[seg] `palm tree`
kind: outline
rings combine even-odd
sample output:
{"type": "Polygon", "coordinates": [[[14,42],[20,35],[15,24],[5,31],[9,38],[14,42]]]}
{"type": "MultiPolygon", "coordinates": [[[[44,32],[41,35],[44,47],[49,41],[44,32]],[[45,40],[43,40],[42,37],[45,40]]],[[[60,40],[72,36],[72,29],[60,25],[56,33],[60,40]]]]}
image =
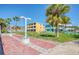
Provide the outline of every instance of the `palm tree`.
{"type": "Polygon", "coordinates": [[[51,14],[50,17],[49,15],[46,21],[47,22],[52,26],[55,26],[56,28],[55,33],[56,31],[56,36],[59,37],[59,24],[62,23],[62,19],[60,17],[54,16],[54,18],[51,14]]]}
{"type": "Polygon", "coordinates": [[[16,31],[17,31],[16,26],[17,28],[18,21],[21,19],[17,16],[14,16],[13,19],[16,23],[15,26],[16,31]]]}
{"type": "Polygon", "coordinates": [[[11,20],[12,22],[11,18],[6,18],[6,23],[9,24],[10,24],[11,20]]]}
{"type": "Polygon", "coordinates": [[[6,25],[10,27],[10,32],[11,30],[11,26],[10,25],[12,20],[10,19],[12,18],[6,18],[5,21],[6,21],[6,25]]]}
{"type": "Polygon", "coordinates": [[[66,16],[64,16],[62,17],[63,21],[62,23],[64,26],[64,31],[66,28],[66,24],[70,24],[70,18],[66,16]]]}
{"type": "Polygon", "coordinates": [[[59,37],[59,24],[63,24],[62,23],[64,19],[62,19],[63,15],[65,15],[65,12],[66,14],[69,10],[69,6],[62,4],[54,4],[52,5],[51,5],[47,8],[46,13],[47,18],[48,17],[46,21],[48,23],[51,25],[56,27],[56,31],[54,32],[56,32],[56,36],[59,37]]]}
{"type": "Polygon", "coordinates": [[[0,18],[0,32],[4,32],[2,30],[6,27],[5,20],[2,18],[0,18]]]}

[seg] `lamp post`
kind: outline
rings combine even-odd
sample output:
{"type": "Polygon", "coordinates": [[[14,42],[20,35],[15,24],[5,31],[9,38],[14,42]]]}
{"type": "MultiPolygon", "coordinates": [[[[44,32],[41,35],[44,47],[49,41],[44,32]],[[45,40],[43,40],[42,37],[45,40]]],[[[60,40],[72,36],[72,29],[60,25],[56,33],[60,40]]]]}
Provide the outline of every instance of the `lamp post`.
{"type": "Polygon", "coordinates": [[[31,18],[27,18],[23,16],[20,16],[20,18],[25,20],[25,35],[22,41],[23,41],[24,44],[28,44],[30,42],[28,37],[27,36],[27,20],[31,20],[31,18]]]}
{"type": "Polygon", "coordinates": [[[12,28],[10,24],[9,28],[10,32],[9,36],[12,36],[12,28]]]}

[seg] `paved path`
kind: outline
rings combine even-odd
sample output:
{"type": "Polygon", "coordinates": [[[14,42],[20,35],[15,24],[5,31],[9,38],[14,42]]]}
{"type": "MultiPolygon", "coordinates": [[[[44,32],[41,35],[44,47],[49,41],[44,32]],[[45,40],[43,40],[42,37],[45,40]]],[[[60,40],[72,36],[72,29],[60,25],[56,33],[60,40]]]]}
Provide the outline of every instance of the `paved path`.
{"type": "Polygon", "coordinates": [[[49,55],[79,55],[79,44],[75,44],[74,42],[66,42],[61,44],[60,44],[55,47],[56,48],[50,49],[48,52],[50,53],[46,53],[47,55],[51,54],[49,55]]]}
{"type": "MultiPolygon", "coordinates": [[[[29,38],[30,40],[29,39],[30,43],[28,45],[36,50],[40,52],[40,54],[43,54],[48,53],[48,50],[55,47],[56,45],[56,43],[55,45],[53,41],[53,43],[48,41],[39,39],[33,38],[29,38]]],[[[12,37],[18,38],[16,39],[21,40],[23,37],[20,35],[15,35],[12,37]]]]}
{"type": "Polygon", "coordinates": [[[37,55],[41,53],[36,50],[26,45],[25,45],[19,41],[9,36],[5,35],[2,36],[2,42],[5,44],[3,46],[4,50],[4,54],[7,55],[37,55]]]}
{"type": "MultiPolygon", "coordinates": [[[[46,49],[54,48],[55,46],[55,44],[50,42],[45,41],[47,40],[42,40],[38,39],[40,40],[33,38],[29,38],[31,43],[35,45],[39,46],[46,49]]],[[[20,35],[14,35],[14,37],[16,37],[17,39],[21,39],[24,38],[20,35]]]]}
{"type": "Polygon", "coordinates": [[[30,39],[30,43],[26,45],[24,44],[23,44],[22,40],[23,36],[19,35],[13,35],[12,37],[8,35],[2,35],[2,42],[4,43],[3,47],[5,56],[6,55],[38,55],[43,54],[48,51],[48,49],[54,48],[55,46],[53,43],[44,41],[31,38],[30,39]]]}
{"type": "MultiPolygon", "coordinates": [[[[53,46],[51,43],[47,43],[44,39],[44,41],[37,40],[32,38],[29,40],[33,43],[29,45],[31,46],[31,47],[36,49],[37,50],[41,52],[41,54],[46,55],[79,55],[79,41],[76,41],[76,44],[74,41],[62,43],[58,43],[55,47],[54,43],[53,46]],[[43,45],[43,43],[44,43],[44,44],[43,45]],[[40,48],[41,47],[43,48],[40,48]]],[[[17,35],[16,37],[18,37],[17,35]]]]}
{"type": "Polygon", "coordinates": [[[30,38],[30,43],[26,45],[21,42],[23,37],[20,35],[15,35],[11,37],[7,35],[2,35],[2,40],[3,44],[4,54],[9,55],[41,55],[39,54],[43,55],[41,54],[46,55],[79,55],[79,42],[78,40],[76,44],[74,41],[70,42],[60,43],[56,44],[56,42],[52,42],[44,40],[37,39],[33,38],[30,38]]]}

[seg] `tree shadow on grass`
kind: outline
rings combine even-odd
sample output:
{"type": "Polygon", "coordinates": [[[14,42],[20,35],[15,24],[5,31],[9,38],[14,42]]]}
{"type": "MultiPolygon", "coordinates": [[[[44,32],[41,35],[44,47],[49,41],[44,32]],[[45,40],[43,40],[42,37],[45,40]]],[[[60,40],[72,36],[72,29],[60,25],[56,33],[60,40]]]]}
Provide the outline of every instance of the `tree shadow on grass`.
{"type": "Polygon", "coordinates": [[[76,39],[79,39],[79,35],[74,35],[72,36],[76,39]]]}
{"type": "Polygon", "coordinates": [[[55,35],[47,34],[42,34],[39,36],[46,37],[55,37],[55,35]]]}

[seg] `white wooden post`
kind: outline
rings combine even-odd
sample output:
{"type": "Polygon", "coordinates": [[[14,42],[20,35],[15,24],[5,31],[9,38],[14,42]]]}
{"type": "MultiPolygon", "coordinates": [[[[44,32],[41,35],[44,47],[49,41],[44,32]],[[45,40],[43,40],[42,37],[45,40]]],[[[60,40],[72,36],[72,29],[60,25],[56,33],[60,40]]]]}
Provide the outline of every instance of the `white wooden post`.
{"type": "Polygon", "coordinates": [[[23,41],[23,43],[28,44],[30,41],[28,37],[27,36],[27,20],[31,20],[31,18],[27,18],[23,16],[19,17],[25,20],[25,35],[23,41]]]}

